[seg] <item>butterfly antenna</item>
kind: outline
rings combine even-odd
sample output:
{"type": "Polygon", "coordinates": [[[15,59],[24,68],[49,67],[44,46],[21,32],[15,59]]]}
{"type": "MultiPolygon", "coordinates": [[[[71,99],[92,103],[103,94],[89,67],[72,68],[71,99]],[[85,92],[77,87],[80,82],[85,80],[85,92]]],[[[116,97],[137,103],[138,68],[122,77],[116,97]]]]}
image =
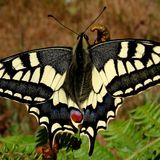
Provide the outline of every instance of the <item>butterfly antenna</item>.
{"type": "Polygon", "coordinates": [[[89,29],[91,25],[93,25],[102,14],[105,10],[106,8],[106,6],[104,6],[104,7],[100,13],[92,22],[85,30],[83,33],[84,33],[89,29]]]}
{"type": "Polygon", "coordinates": [[[80,35],[73,30],[66,26],[58,20],[55,16],[51,15],[49,15],[47,16],[52,18],[62,26],[70,31],[75,34],[79,36],[80,35]]]}

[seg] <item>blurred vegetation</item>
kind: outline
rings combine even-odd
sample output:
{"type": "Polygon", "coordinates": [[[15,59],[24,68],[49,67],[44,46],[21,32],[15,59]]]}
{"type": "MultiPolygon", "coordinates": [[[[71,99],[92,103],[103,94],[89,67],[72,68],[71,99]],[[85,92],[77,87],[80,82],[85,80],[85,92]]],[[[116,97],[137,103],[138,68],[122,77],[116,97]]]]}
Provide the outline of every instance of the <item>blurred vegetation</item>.
{"type": "MultiPolygon", "coordinates": [[[[53,0],[41,0],[37,1],[25,0],[0,0],[0,58],[2,58],[19,52],[36,48],[41,48],[51,46],[73,46],[76,42],[76,36],[67,30],[58,25],[57,23],[51,19],[47,18],[47,14],[53,14],[62,22],[67,26],[79,33],[83,31],[99,13],[103,6],[107,6],[107,10],[97,22],[107,26],[110,31],[111,39],[133,38],[148,39],[156,41],[160,41],[160,0],[107,0],[80,0],[61,0],[57,1],[53,0]]],[[[116,120],[110,123],[108,129],[104,132],[103,136],[98,136],[98,140],[96,142],[95,150],[92,159],[103,159],[118,160],[129,158],[126,160],[137,159],[143,160],[159,159],[159,146],[160,148],[159,135],[159,103],[153,103],[148,101],[160,93],[158,87],[154,87],[146,94],[142,94],[127,99],[122,107],[121,107],[116,120]]],[[[33,153],[35,144],[33,144],[34,138],[32,135],[29,139],[27,135],[35,133],[38,125],[33,117],[28,115],[23,105],[7,100],[0,99],[0,133],[1,137],[0,152],[1,159],[7,159],[6,156],[11,159],[17,159],[16,156],[23,153],[23,156],[19,159],[37,159],[37,155],[33,153]],[[24,148],[28,146],[31,146],[31,152],[24,148]],[[24,144],[23,148],[21,145],[22,141],[24,144]],[[12,137],[1,138],[6,136],[10,136],[12,137]],[[20,142],[17,137],[21,138],[20,142]],[[7,146],[9,142],[11,145],[7,146]]],[[[86,141],[84,138],[81,149],[73,153],[61,150],[57,159],[88,159],[86,145],[86,141]]],[[[91,44],[94,41],[95,35],[89,31],[86,33],[89,35],[91,44]]]]}

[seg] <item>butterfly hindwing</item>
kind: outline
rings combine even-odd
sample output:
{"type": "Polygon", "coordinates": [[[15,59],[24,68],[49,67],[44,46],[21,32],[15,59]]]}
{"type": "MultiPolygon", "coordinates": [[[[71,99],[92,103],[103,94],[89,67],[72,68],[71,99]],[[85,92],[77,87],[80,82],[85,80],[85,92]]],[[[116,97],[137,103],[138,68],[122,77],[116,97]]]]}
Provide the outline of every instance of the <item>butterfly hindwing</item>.
{"type": "Polygon", "coordinates": [[[115,118],[117,111],[121,104],[122,104],[123,100],[122,98],[114,98],[110,95],[108,93],[103,97],[103,101],[100,103],[101,102],[97,102],[97,104],[96,108],[93,108],[92,105],[88,106],[83,110],[84,114],[84,116],[81,131],[80,131],[82,135],[86,135],[89,139],[89,155],[93,155],[92,154],[94,148],[94,144],[96,136],[99,130],[103,130],[106,129],[106,125],[109,121],[111,118],[115,118]]]}
{"type": "Polygon", "coordinates": [[[124,97],[136,94],[150,87],[159,83],[160,81],[160,43],[142,40],[113,40],[111,41],[105,42],[92,46],[90,49],[92,60],[98,71],[108,92],[112,95],[116,97],[120,96],[124,97]]]}
{"type": "Polygon", "coordinates": [[[40,125],[46,127],[49,134],[49,137],[50,145],[54,144],[55,137],[58,133],[63,132],[68,132],[72,134],[76,133],[78,131],[77,128],[75,128],[71,121],[70,117],[70,113],[73,107],[69,108],[68,107],[66,104],[60,103],[55,106],[54,107],[53,101],[52,99],[44,103],[33,105],[28,105],[27,108],[28,112],[33,115],[36,118],[40,125]]]}
{"type": "Polygon", "coordinates": [[[62,85],[64,81],[67,70],[71,60],[71,48],[56,47],[54,48],[39,49],[35,50],[21,53],[7,58],[0,61],[0,96],[6,97],[23,103],[39,103],[43,102],[47,100],[52,96],[53,92],[59,89],[62,85]]]}

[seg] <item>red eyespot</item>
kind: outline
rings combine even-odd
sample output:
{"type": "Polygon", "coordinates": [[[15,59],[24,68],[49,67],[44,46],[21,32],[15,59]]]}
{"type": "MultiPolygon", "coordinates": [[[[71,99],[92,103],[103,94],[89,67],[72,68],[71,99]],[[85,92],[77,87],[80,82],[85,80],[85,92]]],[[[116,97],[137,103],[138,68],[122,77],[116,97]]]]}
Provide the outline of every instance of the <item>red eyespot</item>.
{"type": "Polygon", "coordinates": [[[80,111],[76,110],[72,110],[70,114],[71,119],[76,123],[80,123],[82,121],[83,117],[83,115],[80,111]]]}

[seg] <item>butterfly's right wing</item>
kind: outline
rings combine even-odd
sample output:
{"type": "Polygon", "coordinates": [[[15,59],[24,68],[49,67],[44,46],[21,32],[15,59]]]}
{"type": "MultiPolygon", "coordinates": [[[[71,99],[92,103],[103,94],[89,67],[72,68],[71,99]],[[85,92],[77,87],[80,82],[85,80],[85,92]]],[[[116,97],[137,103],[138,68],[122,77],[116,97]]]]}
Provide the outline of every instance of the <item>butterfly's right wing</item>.
{"type": "Polygon", "coordinates": [[[97,44],[91,47],[90,49],[92,60],[109,94],[115,97],[125,97],[129,96],[134,95],[148,88],[160,83],[160,43],[146,40],[130,39],[126,39],[122,40],[113,40],[97,44]]]}
{"type": "Polygon", "coordinates": [[[71,61],[72,57],[72,49],[65,47],[56,47],[52,48],[47,48],[34,50],[25,52],[0,60],[0,96],[9,98],[15,100],[19,102],[31,104],[41,103],[50,99],[54,92],[60,89],[64,82],[67,70],[71,61]]]}

